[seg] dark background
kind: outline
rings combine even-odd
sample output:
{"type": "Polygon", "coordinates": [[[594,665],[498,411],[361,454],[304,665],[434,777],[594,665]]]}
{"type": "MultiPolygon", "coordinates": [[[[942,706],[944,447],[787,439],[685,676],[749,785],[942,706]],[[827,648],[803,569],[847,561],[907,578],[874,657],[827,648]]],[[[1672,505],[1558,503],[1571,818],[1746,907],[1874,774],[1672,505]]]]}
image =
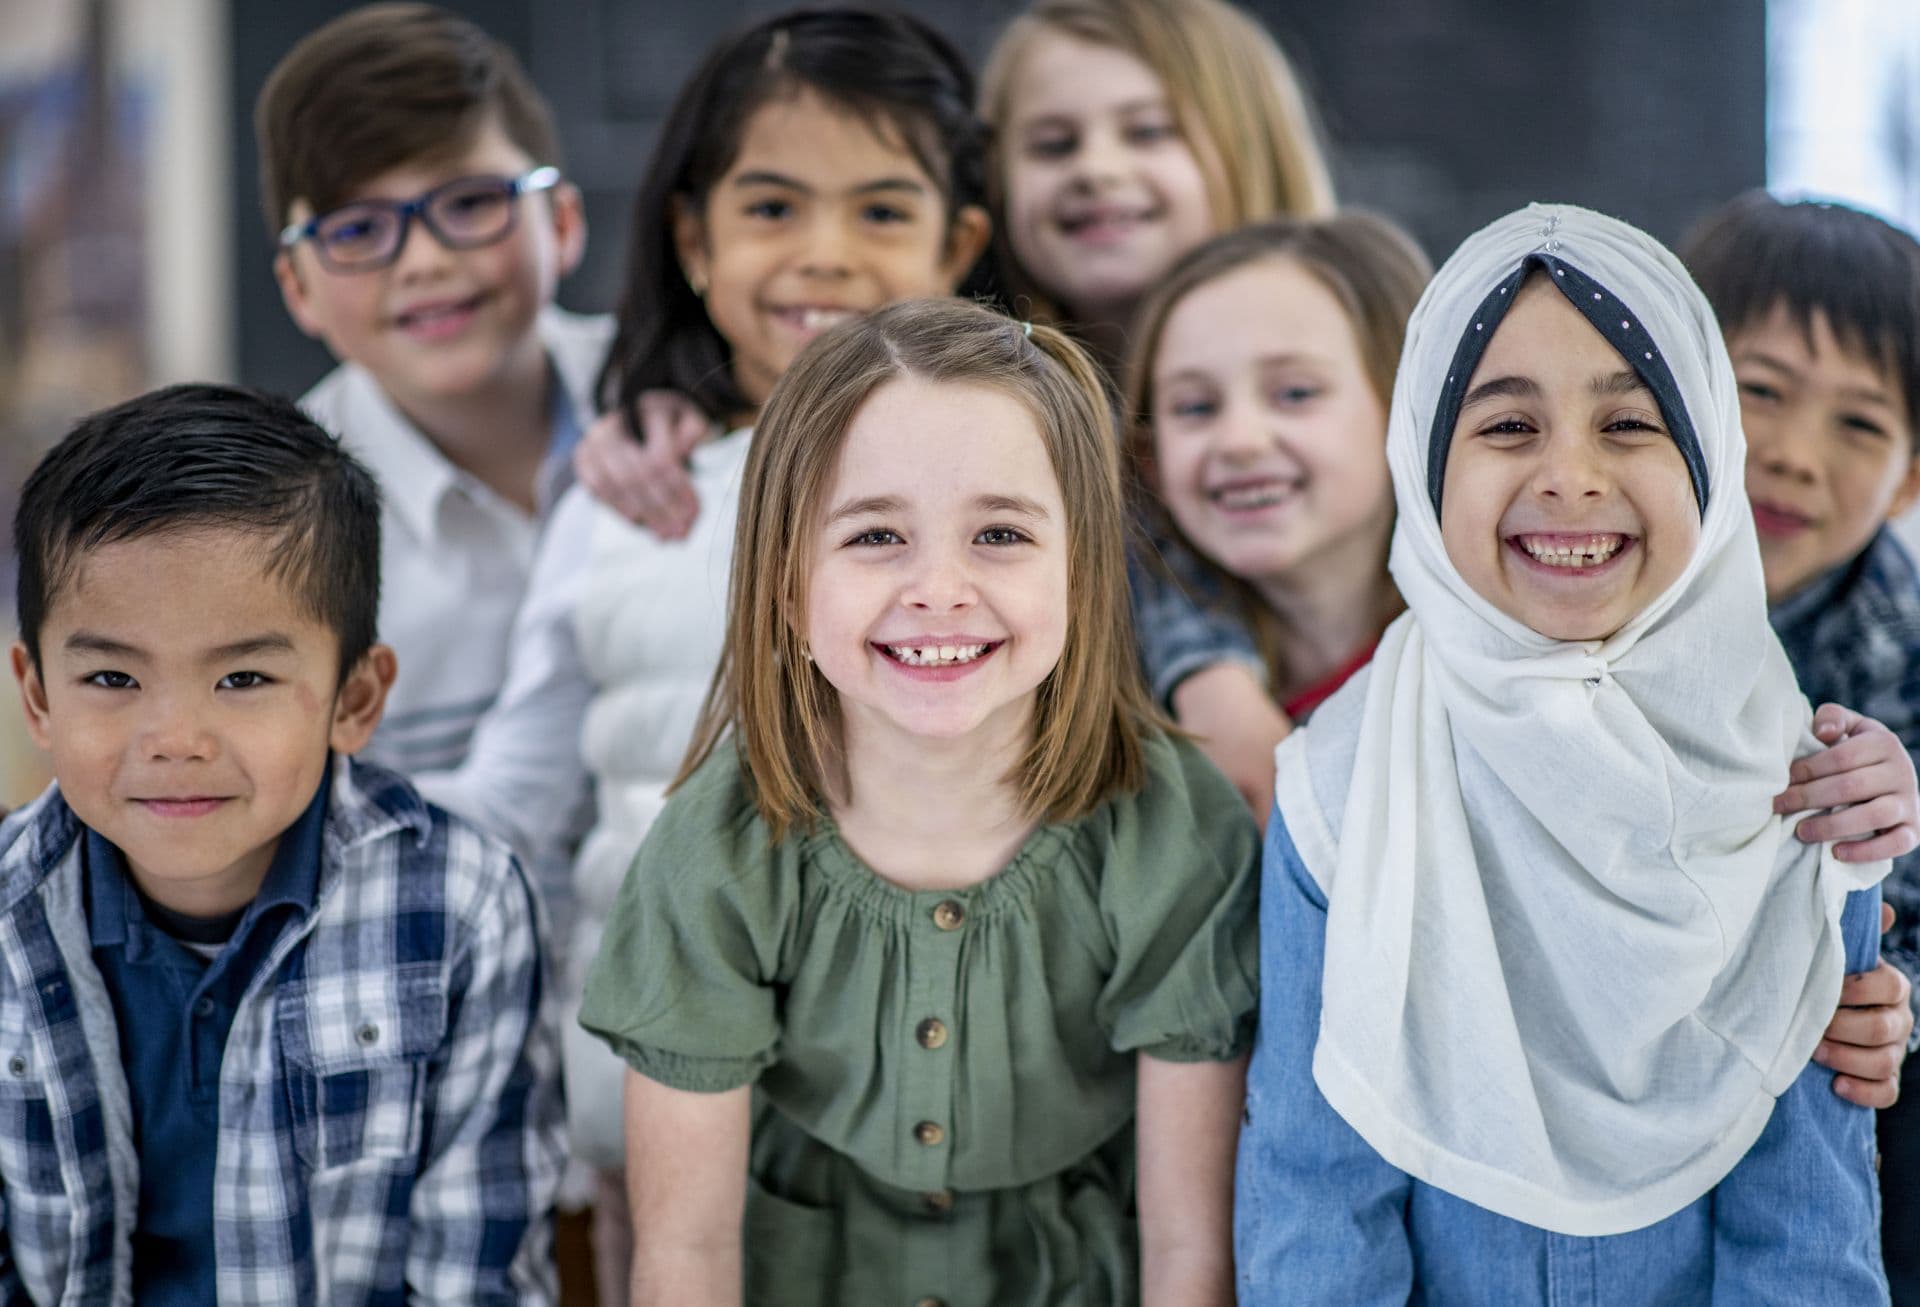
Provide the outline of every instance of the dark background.
{"type": "MultiPolygon", "coordinates": [[[[1672,243],[1704,209],[1765,179],[1765,10],[1759,0],[1367,0],[1290,4],[1268,0],[1245,4],[1276,33],[1317,104],[1341,202],[1380,210],[1407,225],[1437,261],[1479,225],[1532,199],[1571,201],[1614,212],[1672,243]]],[[[646,161],[658,119],[710,41],[739,22],[790,6],[733,0],[442,0],[516,48],[556,111],[569,175],[586,195],[591,237],[586,260],[559,292],[563,305],[582,310],[611,309],[621,270],[631,191],[646,161]]],[[[251,106],[271,67],[302,34],[353,5],[326,0],[231,0],[237,311],[238,374],[250,383],[298,395],[331,366],[324,348],[302,336],[287,318],[270,274],[271,247],[258,205],[251,106]]],[[[1020,0],[906,0],[905,7],[945,30],[979,62],[1020,0]]]]}

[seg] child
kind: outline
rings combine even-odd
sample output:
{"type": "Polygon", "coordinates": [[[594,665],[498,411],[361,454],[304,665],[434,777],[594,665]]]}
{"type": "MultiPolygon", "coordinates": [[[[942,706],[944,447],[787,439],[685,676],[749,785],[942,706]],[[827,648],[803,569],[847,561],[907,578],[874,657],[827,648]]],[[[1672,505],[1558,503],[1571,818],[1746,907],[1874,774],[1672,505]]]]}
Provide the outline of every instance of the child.
{"type": "Polygon", "coordinates": [[[1793,757],[1814,751],[1809,711],[1764,620],[1764,587],[1738,471],[1744,453],[1733,377],[1711,311],[1671,254],[1625,224],[1568,206],[1532,206],[1477,233],[1442,268],[1413,316],[1391,409],[1388,449],[1399,509],[1391,568],[1410,611],[1387,630],[1374,661],[1283,746],[1262,903],[1262,1015],[1241,1149],[1236,1231],[1243,1298],[1265,1301],[1547,1301],[1575,1282],[1595,1301],[1883,1302],[1869,1114],[1836,1099],[1807,1062],[1849,971],[1871,963],[1881,862],[1855,866],[1799,841],[1769,807],[1793,757]]]}
{"type": "MultiPolygon", "coordinates": [[[[303,406],[367,462],[385,489],[382,631],[398,652],[403,673],[369,754],[407,772],[455,765],[464,757],[471,730],[503,683],[510,623],[523,597],[543,519],[569,480],[571,446],[593,412],[592,385],[610,339],[607,319],[569,316],[552,306],[555,286],[583,254],[586,232],[579,193],[556,171],[561,158],[547,107],[510,51],[462,18],[423,4],[379,4],[355,10],[308,35],[282,60],[260,93],[256,114],[266,219],[279,244],[274,268],[288,310],[303,331],[324,341],[342,365],[304,397],[303,406]]],[[[542,887],[564,917],[565,880],[542,887]]]]}
{"type": "Polygon", "coordinates": [[[748,1303],[1231,1303],[1226,1227],[1241,1054],[1250,1031],[1253,826],[1234,792],[1191,747],[1162,735],[1135,679],[1123,592],[1121,479],[1101,381],[1092,360],[1058,333],[954,302],[920,302],[879,312],[814,344],[777,387],[749,457],[740,503],[725,656],[675,793],[625,880],[580,1018],[628,1060],[627,1125],[636,1240],[635,1304],[739,1301],[743,1262],[748,1303]]]}
{"type": "Polygon", "coordinates": [[[397,776],[347,759],[373,734],[395,669],[392,651],[376,643],[378,495],[370,476],[290,403],[222,387],[181,385],[86,418],[27,480],[15,525],[21,636],[11,652],[32,736],[51,756],[57,785],[0,827],[0,1100],[0,1181],[5,1193],[0,1300],[184,1303],[391,1301],[518,1304],[553,1300],[548,1219],[562,1148],[556,1037],[543,1005],[533,894],[504,847],[425,803],[397,776]]]}
{"type": "MultiPolygon", "coordinates": [[[[829,326],[898,299],[951,294],[986,245],[982,133],[972,111],[972,82],[958,53],[926,25],[903,15],[837,7],[770,17],[719,44],[678,95],[640,189],[618,336],[608,363],[607,391],[623,412],[642,389],[667,386],[696,397],[714,434],[693,451],[693,474],[710,506],[688,538],[671,543],[639,530],[577,489],[561,500],[542,548],[500,702],[479,727],[468,763],[452,776],[423,778],[423,790],[454,809],[499,824],[545,865],[565,864],[570,820],[593,774],[599,821],[582,846],[573,879],[582,912],[563,961],[563,994],[576,997],[607,911],[691,738],[698,701],[720,659],[735,498],[757,410],[802,345],[829,326]]],[[[581,1034],[568,1045],[569,1100],[579,1155],[610,1172],[621,1166],[620,1063],[581,1034]]]]}
{"type": "Polygon", "coordinates": [[[1382,629],[1404,608],[1386,568],[1394,508],[1385,455],[1386,412],[1407,321],[1432,269],[1411,239],[1383,219],[1351,212],[1323,219],[1276,219],[1215,238],[1182,259],[1141,308],[1128,369],[1126,411],[1135,416],[1130,441],[1141,484],[1152,491],[1143,513],[1186,547],[1234,618],[1253,633],[1265,658],[1268,684],[1287,719],[1299,723],[1369,658],[1382,629]]]}
{"type": "MultiPolygon", "coordinates": [[[[1909,751],[1920,751],[1920,694],[1911,671],[1920,652],[1920,584],[1912,562],[1886,525],[1920,494],[1920,247],[1911,236],[1870,215],[1835,204],[1780,202],[1757,190],[1727,204],[1704,220],[1683,255],[1720,319],[1740,388],[1742,421],[1748,442],[1747,475],[1773,623],[1809,697],[1855,704],[1893,729],[1909,751]]],[[[1920,1088],[1910,1070],[1901,1103],[1879,1117],[1885,1245],[1896,1302],[1920,1297],[1920,1088]]],[[[1911,978],[1920,976],[1920,855],[1897,856],[1884,892],[1899,914],[1883,949],[1911,978]]]]}

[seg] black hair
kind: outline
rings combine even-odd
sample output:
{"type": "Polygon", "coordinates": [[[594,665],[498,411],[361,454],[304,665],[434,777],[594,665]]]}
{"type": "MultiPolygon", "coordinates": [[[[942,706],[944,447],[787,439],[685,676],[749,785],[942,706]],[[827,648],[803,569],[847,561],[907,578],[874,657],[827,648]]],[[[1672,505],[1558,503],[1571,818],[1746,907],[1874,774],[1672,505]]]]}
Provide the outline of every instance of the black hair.
{"type": "Polygon", "coordinates": [[[1811,339],[1814,314],[1823,314],[1841,347],[1871,360],[1903,394],[1909,430],[1920,437],[1920,245],[1911,234],[1863,211],[1839,204],[1810,201],[1783,203],[1761,189],[1742,194],[1708,214],[1691,233],[1680,255],[1710,302],[1727,336],[1746,329],[1781,306],[1811,339]]]}
{"type": "Polygon", "coordinates": [[[166,532],[208,527],[258,533],[266,542],[262,558],[268,574],[281,578],[308,612],[331,628],[338,640],[342,679],[374,643],[379,595],[380,498],[373,476],[290,401],[237,387],[189,383],[157,390],[85,417],[36,467],[23,488],[14,524],[20,639],[37,667],[40,663],[39,631],[54,600],[88,550],[166,532]]]}
{"type": "Polygon", "coordinates": [[[797,10],[758,22],[719,42],[682,88],[669,112],[638,191],[616,336],[598,382],[602,404],[623,411],[635,436],[634,403],[644,390],[664,387],[685,393],[711,418],[723,420],[752,407],[733,382],[730,350],[684,277],[674,240],[672,216],[675,203],[699,206],[735,160],[748,119],[763,105],[804,88],[898,134],[929,177],[944,190],[948,222],[964,208],[986,203],[986,129],[975,113],[973,77],[961,53],[932,27],[904,13],[848,7],[797,10]]]}

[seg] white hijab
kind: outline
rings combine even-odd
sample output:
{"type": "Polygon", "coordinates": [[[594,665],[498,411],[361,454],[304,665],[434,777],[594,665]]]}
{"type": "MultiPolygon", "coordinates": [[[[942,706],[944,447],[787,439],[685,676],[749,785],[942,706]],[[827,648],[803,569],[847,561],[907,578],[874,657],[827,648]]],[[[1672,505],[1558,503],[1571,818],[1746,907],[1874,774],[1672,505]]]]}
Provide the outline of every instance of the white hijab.
{"type": "Polygon", "coordinates": [[[1399,511],[1390,568],[1409,610],[1388,629],[1369,668],[1278,750],[1278,805],[1307,869],[1329,896],[1322,1015],[1313,1073],[1328,1102],[1389,1162],[1418,1179],[1513,1219],[1576,1236],[1621,1233],[1666,1218],[1717,1185],[1757,1139],[1778,1097],[1806,1064],[1839,999],[1844,953],[1838,924],[1845,892],[1875,884],[1888,865],[1849,866],[1798,840],[1770,807],[1793,757],[1816,750],[1808,707],[1767,621],[1761,565],[1743,484],[1744,448],[1734,378],[1711,310],[1676,258],[1622,222],[1573,207],[1530,205],[1473,235],[1438,273],[1413,315],[1393,396],[1388,446],[1399,511]],[[1552,641],[1499,612],[1464,582],[1443,547],[1429,468],[1438,413],[1449,433],[1467,377],[1528,266],[1542,267],[1655,389],[1705,502],[1698,548],[1679,580],[1608,640],[1552,641]]]}

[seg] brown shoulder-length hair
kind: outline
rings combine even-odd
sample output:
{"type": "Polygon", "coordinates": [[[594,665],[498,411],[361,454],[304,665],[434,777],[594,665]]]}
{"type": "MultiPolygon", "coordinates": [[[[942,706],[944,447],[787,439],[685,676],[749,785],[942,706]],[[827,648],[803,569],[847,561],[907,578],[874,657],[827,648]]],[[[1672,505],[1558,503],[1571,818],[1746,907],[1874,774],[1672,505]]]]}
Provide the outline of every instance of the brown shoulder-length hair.
{"type": "Polygon", "coordinates": [[[1197,290],[1243,268],[1271,260],[1292,261],[1327,289],[1341,306],[1353,330],[1367,379],[1384,414],[1390,410],[1394,379],[1411,314],[1432,275],[1432,266],[1416,242],[1397,225],[1377,215],[1352,210],[1317,219],[1274,219],[1217,236],[1184,255],[1140,306],[1123,375],[1128,450],[1141,514],[1177,540],[1218,580],[1220,593],[1233,596],[1238,615],[1250,626],[1269,666],[1278,663],[1270,611],[1247,582],[1219,566],[1185,538],[1155,492],[1153,419],[1156,403],[1152,374],[1168,319],[1181,302],[1197,290]]]}
{"type": "Polygon", "coordinates": [[[675,787],[685,781],[731,733],[760,810],[776,840],[811,823],[824,796],[847,794],[837,694],[804,652],[805,605],[813,547],[846,433],[858,409],[877,388],[898,377],[995,389],[1019,401],[1032,415],[1060,485],[1067,518],[1069,619],[1062,657],[1038,689],[1033,740],[1009,777],[1031,817],[1068,821],[1144,781],[1143,732],[1160,724],[1137,674],[1123,551],[1126,505],[1105,377],[1088,354],[1063,334],[1042,325],[1020,323],[963,300],[904,301],[833,329],[807,346],[775,386],[760,417],[745,467],[733,553],[724,651],[675,787]]]}
{"type": "Polygon", "coordinates": [[[1008,292],[1053,313],[1027,271],[1013,257],[1004,215],[1011,90],[1021,63],[1036,38],[1049,30],[1121,50],[1144,63],[1162,84],[1179,125],[1201,158],[1219,166],[1207,169],[1211,214],[1219,231],[1275,216],[1320,217],[1335,211],[1334,191],[1312,108],[1294,69],[1269,31],[1256,19],[1223,0],[1037,0],[1009,24],[994,45],[981,78],[981,113],[992,134],[988,177],[997,255],[1008,292]]]}

